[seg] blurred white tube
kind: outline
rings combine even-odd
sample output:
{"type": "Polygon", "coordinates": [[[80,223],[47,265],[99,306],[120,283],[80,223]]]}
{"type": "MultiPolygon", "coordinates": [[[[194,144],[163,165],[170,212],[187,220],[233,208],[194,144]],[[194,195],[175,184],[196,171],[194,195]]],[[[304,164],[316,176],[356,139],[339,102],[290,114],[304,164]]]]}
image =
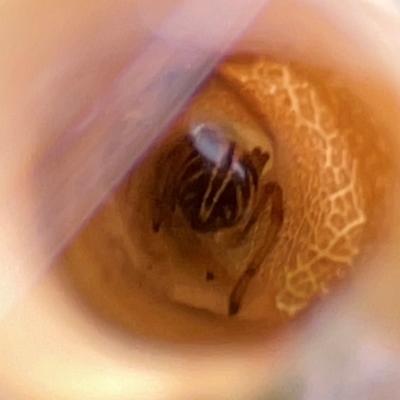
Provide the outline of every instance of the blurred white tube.
{"type": "MultiPolygon", "coordinates": [[[[65,298],[52,281],[47,276],[0,327],[0,386],[21,390],[23,399],[63,399],[90,398],[94,399],[205,398],[222,399],[247,398],[264,386],[271,390],[277,383],[275,373],[282,372],[281,386],[283,390],[290,385],[292,376],[299,384],[291,395],[299,397],[302,389],[306,400],[334,397],[339,384],[343,399],[369,398],[359,395],[367,390],[370,399],[396,399],[397,356],[394,349],[383,352],[379,340],[386,344],[388,329],[383,336],[378,335],[377,322],[371,318],[372,299],[379,315],[388,309],[388,319],[394,323],[389,328],[395,343],[399,338],[399,307],[389,307],[400,303],[398,292],[399,273],[398,259],[380,260],[373,279],[379,281],[375,298],[371,294],[371,285],[361,285],[358,294],[350,293],[348,297],[331,305],[330,311],[324,307],[323,318],[310,320],[310,330],[290,347],[276,347],[272,350],[269,344],[260,344],[257,349],[206,348],[183,350],[179,348],[169,349],[126,341],[86,320],[87,316],[71,299],[65,298]],[[374,388],[364,386],[366,379],[373,376],[375,383],[382,383],[374,388]],[[382,271],[389,272],[384,280],[375,279],[382,271]],[[380,390],[384,387],[388,391],[385,397],[380,390]],[[394,389],[385,385],[393,381],[394,389]],[[369,310],[360,313],[362,307],[369,310]]],[[[355,37],[369,56],[370,65],[360,61],[361,66],[375,70],[380,69],[392,83],[395,91],[400,92],[400,64],[398,48],[399,17],[393,9],[390,14],[379,13],[379,7],[373,6],[368,2],[340,0],[336,2],[306,1],[291,2],[290,7],[310,4],[324,10],[320,18],[302,20],[300,14],[291,15],[289,6],[285,9],[286,2],[278,0],[283,10],[271,16],[277,23],[271,27],[263,20],[257,35],[249,39],[257,41],[257,51],[269,51],[273,39],[287,51],[297,51],[299,56],[304,55],[314,46],[317,56],[334,51],[337,62],[358,67],[355,47],[346,47],[355,37]],[[343,43],[335,42],[326,22],[330,18],[343,32],[343,43]],[[370,25],[378,27],[378,32],[369,30],[370,25]]],[[[25,232],[36,209],[30,209],[35,187],[23,192],[16,192],[9,209],[2,205],[4,241],[0,242],[3,268],[15,269],[19,264],[23,275],[25,268],[42,266],[39,253],[34,260],[24,253],[34,253],[26,247],[36,243],[34,234],[25,232]]],[[[6,398],[16,398],[11,394],[6,398]]]]}

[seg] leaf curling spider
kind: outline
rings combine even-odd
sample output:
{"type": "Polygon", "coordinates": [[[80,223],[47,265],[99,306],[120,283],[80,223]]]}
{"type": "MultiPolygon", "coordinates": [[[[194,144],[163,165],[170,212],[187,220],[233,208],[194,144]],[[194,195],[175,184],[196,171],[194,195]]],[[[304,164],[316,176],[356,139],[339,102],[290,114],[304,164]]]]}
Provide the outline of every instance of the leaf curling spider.
{"type": "Polygon", "coordinates": [[[260,147],[255,147],[249,151],[244,151],[236,141],[228,139],[220,126],[203,123],[196,126],[193,130],[176,141],[173,147],[158,164],[157,176],[161,183],[155,191],[153,222],[153,232],[159,232],[163,224],[171,220],[178,206],[191,230],[201,235],[216,235],[224,231],[232,232],[232,246],[238,246],[250,236],[254,226],[259,223],[260,217],[265,211],[265,206],[269,201],[269,226],[262,243],[253,255],[250,262],[238,278],[230,294],[228,315],[232,316],[238,313],[250,280],[256,275],[276,241],[278,233],[283,222],[283,201],[282,190],[277,182],[268,180],[268,175],[264,173],[265,167],[272,157],[268,152],[263,152],[260,147]]]}

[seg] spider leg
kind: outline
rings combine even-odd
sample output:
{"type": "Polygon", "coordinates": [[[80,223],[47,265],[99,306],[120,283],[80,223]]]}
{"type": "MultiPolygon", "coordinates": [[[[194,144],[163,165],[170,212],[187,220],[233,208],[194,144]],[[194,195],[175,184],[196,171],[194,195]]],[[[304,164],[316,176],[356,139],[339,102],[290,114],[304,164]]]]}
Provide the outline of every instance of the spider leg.
{"type": "MultiPolygon", "coordinates": [[[[262,263],[275,245],[277,236],[282,225],[284,215],[283,208],[283,199],[282,190],[276,182],[270,182],[264,187],[263,199],[265,200],[271,197],[272,199],[272,205],[270,217],[271,223],[270,227],[265,238],[265,244],[259,249],[246,269],[238,280],[231,293],[229,300],[229,316],[235,315],[239,312],[243,298],[247,290],[249,283],[251,280],[261,268],[262,263]]],[[[265,201],[260,201],[259,204],[265,204],[265,201]]]]}

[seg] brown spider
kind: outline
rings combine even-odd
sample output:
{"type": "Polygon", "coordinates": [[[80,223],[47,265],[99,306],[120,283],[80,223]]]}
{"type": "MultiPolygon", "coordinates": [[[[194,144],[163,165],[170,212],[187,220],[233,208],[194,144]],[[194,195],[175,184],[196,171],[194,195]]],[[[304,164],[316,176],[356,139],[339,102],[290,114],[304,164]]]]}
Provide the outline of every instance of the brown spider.
{"type": "Polygon", "coordinates": [[[171,219],[178,206],[191,228],[199,233],[207,234],[231,230],[236,245],[246,239],[264,211],[266,203],[270,202],[269,228],[262,246],[255,253],[250,263],[239,278],[231,293],[229,301],[229,315],[234,315],[238,312],[249,282],[258,271],[275,242],[283,220],[282,191],[278,184],[267,180],[267,176],[263,172],[265,166],[270,159],[270,154],[257,147],[246,153],[233,141],[226,138],[218,127],[202,124],[194,130],[193,135],[186,135],[178,141],[159,164],[157,175],[161,182],[156,191],[153,224],[153,231],[158,233],[163,223],[171,219]]]}

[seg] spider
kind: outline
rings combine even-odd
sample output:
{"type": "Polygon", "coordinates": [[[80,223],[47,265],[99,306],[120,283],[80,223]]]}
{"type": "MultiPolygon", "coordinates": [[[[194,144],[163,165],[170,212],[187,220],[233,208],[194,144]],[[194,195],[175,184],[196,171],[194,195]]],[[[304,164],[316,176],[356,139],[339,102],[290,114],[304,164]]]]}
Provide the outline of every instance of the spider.
{"type": "Polygon", "coordinates": [[[153,229],[157,233],[163,224],[172,218],[178,206],[190,227],[200,234],[214,234],[224,231],[231,231],[236,246],[246,239],[264,211],[266,203],[270,202],[269,228],[262,245],[255,253],[250,263],[238,279],[231,293],[229,301],[229,315],[236,315],[241,307],[241,302],[251,278],[257,273],[262,263],[274,244],[283,220],[282,191],[277,182],[267,181],[264,169],[271,156],[268,152],[262,152],[261,147],[255,147],[249,152],[244,151],[234,140],[228,139],[220,127],[207,124],[199,124],[192,132],[179,140],[160,163],[157,176],[161,181],[161,185],[157,185],[154,207],[153,229]]]}

